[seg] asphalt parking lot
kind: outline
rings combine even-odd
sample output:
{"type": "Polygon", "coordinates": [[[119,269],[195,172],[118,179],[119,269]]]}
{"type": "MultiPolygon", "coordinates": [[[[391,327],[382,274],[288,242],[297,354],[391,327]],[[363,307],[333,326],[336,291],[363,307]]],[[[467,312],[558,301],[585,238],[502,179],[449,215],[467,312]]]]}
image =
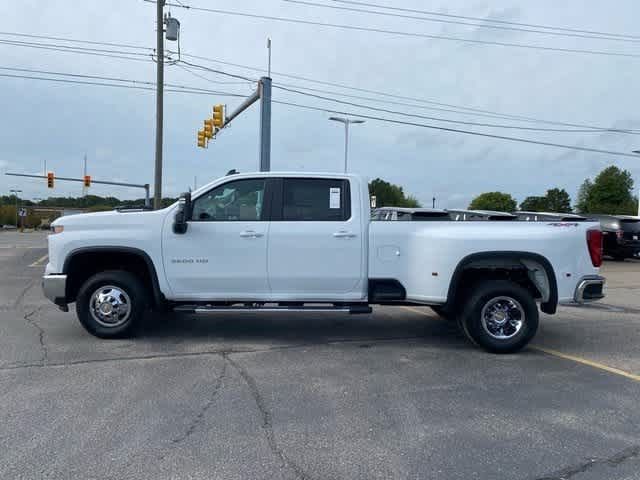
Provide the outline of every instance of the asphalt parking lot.
{"type": "Polygon", "coordinates": [[[278,316],[258,314],[170,315],[151,317],[140,337],[128,340],[101,341],[84,332],[72,313],[62,313],[42,297],[39,282],[46,260],[45,235],[37,233],[0,232],[0,478],[15,479],[150,479],[577,479],[640,479],[640,261],[608,262],[602,271],[609,281],[608,295],[602,303],[583,308],[563,307],[557,316],[541,316],[541,327],[532,347],[517,355],[501,356],[487,354],[468,344],[454,327],[425,308],[378,308],[370,315],[287,314],[278,316]]]}

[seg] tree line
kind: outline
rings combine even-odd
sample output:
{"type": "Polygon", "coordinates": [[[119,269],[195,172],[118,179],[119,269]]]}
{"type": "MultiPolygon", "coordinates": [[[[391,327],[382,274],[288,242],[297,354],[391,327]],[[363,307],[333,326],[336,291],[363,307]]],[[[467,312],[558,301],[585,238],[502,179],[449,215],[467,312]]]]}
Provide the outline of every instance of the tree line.
{"type": "MultiPolygon", "coordinates": [[[[571,198],[565,189],[554,188],[547,190],[546,195],[526,197],[519,205],[520,211],[546,211],[567,213],[576,212],[584,214],[593,213],[631,215],[637,215],[638,209],[638,198],[634,196],[634,181],[629,171],[610,166],[601,171],[594,179],[586,178],[579,190],[575,205],[572,206],[571,198]]],[[[496,191],[483,193],[474,198],[470,204],[469,209],[506,211],[510,212],[517,210],[518,204],[511,194],[496,191]]]]}

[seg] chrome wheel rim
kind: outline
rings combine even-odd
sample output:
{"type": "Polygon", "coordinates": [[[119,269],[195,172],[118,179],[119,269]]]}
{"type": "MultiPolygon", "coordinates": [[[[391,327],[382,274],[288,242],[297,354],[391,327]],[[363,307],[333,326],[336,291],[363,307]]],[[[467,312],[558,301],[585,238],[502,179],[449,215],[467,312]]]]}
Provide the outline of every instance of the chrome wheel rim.
{"type": "Polygon", "coordinates": [[[484,330],[493,338],[501,340],[507,340],[512,338],[520,332],[525,322],[525,313],[521,304],[512,297],[502,296],[490,299],[484,306],[481,313],[481,320],[484,330]]]}
{"type": "Polygon", "coordinates": [[[131,313],[131,301],[129,296],[122,288],[110,285],[102,286],[94,291],[90,298],[90,312],[94,320],[103,327],[114,328],[122,325],[128,321],[131,313]]]}

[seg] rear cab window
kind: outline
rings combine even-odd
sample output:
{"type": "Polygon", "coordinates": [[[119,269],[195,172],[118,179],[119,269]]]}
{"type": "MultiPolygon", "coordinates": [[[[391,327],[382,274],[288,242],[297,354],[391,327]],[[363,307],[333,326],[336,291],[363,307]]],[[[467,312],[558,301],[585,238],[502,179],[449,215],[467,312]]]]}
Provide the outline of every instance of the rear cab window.
{"type": "Polygon", "coordinates": [[[349,181],[345,179],[307,178],[282,178],[282,199],[281,203],[282,207],[279,219],[283,221],[338,221],[343,222],[351,219],[351,202],[349,181]]]}

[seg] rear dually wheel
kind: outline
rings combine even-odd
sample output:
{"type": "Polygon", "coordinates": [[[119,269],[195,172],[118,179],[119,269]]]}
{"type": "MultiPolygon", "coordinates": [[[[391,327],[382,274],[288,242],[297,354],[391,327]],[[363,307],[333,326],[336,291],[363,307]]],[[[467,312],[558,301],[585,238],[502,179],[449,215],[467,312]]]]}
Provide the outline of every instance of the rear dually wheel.
{"type": "Polygon", "coordinates": [[[527,289],[511,281],[499,280],[492,280],[476,284],[470,291],[470,296],[467,301],[460,316],[459,321],[466,335],[476,344],[488,351],[496,353],[514,353],[525,347],[531,340],[537,331],[539,319],[538,309],[533,295],[527,289]]]}

